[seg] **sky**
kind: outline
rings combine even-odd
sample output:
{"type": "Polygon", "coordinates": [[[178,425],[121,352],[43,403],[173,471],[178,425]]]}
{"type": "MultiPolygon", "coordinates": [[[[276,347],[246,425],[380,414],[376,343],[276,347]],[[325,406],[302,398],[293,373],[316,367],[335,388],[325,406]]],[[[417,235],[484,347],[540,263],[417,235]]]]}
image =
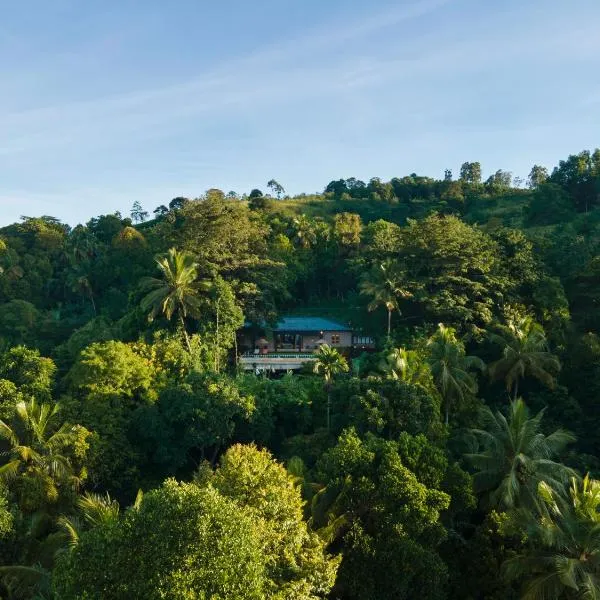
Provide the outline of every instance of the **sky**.
{"type": "Polygon", "coordinates": [[[0,226],[27,216],[53,215],[72,225],[118,210],[127,215],[134,200],[150,211],[177,196],[196,197],[211,187],[245,193],[275,177],[290,194],[320,191],[333,179],[356,177],[366,181],[375,176],[385,180],[414,172],[440,178],[447,167],[457,174],[463,161],[481,161],[484,176],[501,168],[525,178],[534,163],[552,167],[570,154],[600,146],[600,6],[599,0],[219,0],[105,0],[91,3],[78,0],[0,1],[0,226]]]}

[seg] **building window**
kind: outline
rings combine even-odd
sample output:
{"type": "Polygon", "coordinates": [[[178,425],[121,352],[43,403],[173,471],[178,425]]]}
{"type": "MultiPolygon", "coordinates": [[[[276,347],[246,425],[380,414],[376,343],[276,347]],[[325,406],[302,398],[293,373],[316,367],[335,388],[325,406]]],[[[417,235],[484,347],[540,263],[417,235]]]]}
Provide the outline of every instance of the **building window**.
{"type": "Polygon", "coordinates": [[[332,345],[336,345],[340,343],[340,335],[338,334],[332,334],[331,339],[331,341],[332,345]]]}

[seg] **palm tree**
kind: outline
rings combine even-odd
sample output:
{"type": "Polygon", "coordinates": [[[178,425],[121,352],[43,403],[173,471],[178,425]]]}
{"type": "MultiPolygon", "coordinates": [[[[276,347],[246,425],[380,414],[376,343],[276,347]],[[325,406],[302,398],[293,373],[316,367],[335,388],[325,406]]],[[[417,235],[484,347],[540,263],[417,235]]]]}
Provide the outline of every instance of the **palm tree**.
{"type": "Polygon", "coordinates": [[[407,350],[401,347],[397,348],[392,348],[379,363],[379,367],[388,378],[401,381],[412,384],[424,384],[427,378],[430,377],[428,365],[421,360],[417,352],[407,350]]]}
{"type": "Polygon", "coordinates": [[[376,309],[380,306],[385,306],[388,313],[387,328],[387,336],[390,337],[391,331],[391,322],[392,312],[396,309],[399,313],[399,307],[398,298],[409,298],[412,294],[402,287],[402,277],[395,265],[392,261],[385,261],[385,262],[372,268],[370,272],[365,274],[360,284],[360,294],[372,297],[368,305],[368,310],[372,311],[376,309]]]}
{"type": "Polygon", "coordinates": [[[197,272],[197,266],[191,254],[171,248],[165,257],[155,260],[161,272],[161,278],[145,277],[141,283],[142,289],[150,290],[141,302],[142,309],[150,311],[148,317],[150,323],[157,315],[162,314],[169,320],[177,313],[188,350],[191,354],[191,345],[185,322],[186,316],[197,317],[200,311],[200,303],[198,295],[197,272]]]}
{"type": "Polygon", "coordinates": [[[450,406],[453,401],[462,401],[468,395],[474,395],[478,388],[477,381],[472,372],[473,369],[484,371],[486,366],[481,359],[475,356],[466,356],[464,344],[456,338],[455,330],[440,323],[437,331],[427,342],[429,353],[428,359],[435,384],[444,401],[445,407],[445,423],[448,424],[450,406]]]}
{"type": "Polygon", "coordinates": [[[71,547],[77,545],[82,531],[101,525],[117,524],[120,513],[120,507],[119,503],[111,498],[108,492],[103,495],[86,492],[86,493],[78,497],[76,504],[80,514],[75,517],[62,516],[57,520],[65,533],[71,547]]]}
{"type": "Polygon", "coordinates": [[[502,335],[492,335],[492,339],[503,346],[502,357],[489,367],[490,376],[495,379],[504,379],[509,393],[513,392],[513,400],[518,397],[520,379],[527,376],[534,377],[548,387],[553,387],[555,382],[554,375],[560,368],[560,363],[557,357],[549,352],[547,339],[543,327],[527,316],[515,321],[510,321],[503,331],[502,335]]]}
{"type": "Polygon", "coordinates": [[[42,502],[56,503],[61,487],[76,488],[80,482],[65,450],[76,443],[81,428],[64,423],[59,426],[55,422],[60,409],[58,404],[38,404],[34,398],[27,402],[22,401],[17,404],[14,422],[12,427],[0,419],[0,437],[8,442],[8,449],[0,454],[6,460],[0,467],[0,478],[7,480],[22,478],[29,481],[33,484],[22,486],[21,505],[32,510],[39,508],[40,498],[32,499],[24,496],[33,490],[44,495],[42,502]]]}
{"type": "Polygon", "coordinates": [[[301,216],[294,218],[292,222],[292,233],[296,242],[303,248],[308,249],[316,243],[317,237],[313,224],[306,215],[301,215],[301,216]]]}
{"type": "Polygon", "coordinates": [[[486,493],[490,504],[503,510],[521,506],[529,507],[536,506],[538,485],[543,481],[554,490],[560,490],[573,474],[572,470],[553,460],[561,454],[567,445],[575,440],[573,435],[561,429],[555,431],[549,435],[542,433],[541,423],[544,413],[544,409],[530,419],[528,410],[521,398],[511,402],[508,418],[500,412],[493,412],[487,407],[481,411],[482,428],[471,430],[479,444],[478,452],[465,456],[475,469],[474,482],[477,491],[486,493]]]}
{"type": "Polygon", "coordinates": [[[573,477],[569,495],[566,499],[544,483],[540,483],[539,494],[543,510],[540,515],[528,515],[526,529],[528,544],[523,552],[505,562],[503,566],[504,573],[508,580],[525,579],[522,598],[526,600],[552,600],[567,599],[588,600],[600,598],[600,483],[586,476],[581,482],[573,477]]]}
{"type": "Polygon", "coordinates": [[[341,355],[337,349],[333,348],[326,344],[322,344],[316,354],[316,360],[313,369],[314,373],[323,375],[327,392],[327,430],[330,431],[330,426],[331,384],[335,375],[344,372],[348,372],[349,368],[348,364],[345,358],[341,355]]]}

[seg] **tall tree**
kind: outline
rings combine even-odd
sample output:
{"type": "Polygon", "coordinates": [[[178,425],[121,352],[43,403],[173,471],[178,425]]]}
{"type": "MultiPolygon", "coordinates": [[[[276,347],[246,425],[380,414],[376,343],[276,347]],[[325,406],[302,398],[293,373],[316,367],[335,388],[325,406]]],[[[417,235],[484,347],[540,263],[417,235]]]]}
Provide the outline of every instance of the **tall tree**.
{"type": "Polygon", "coordinates": [[[316,354],[317,358],[314,364],[313,369],[315,373],[323,375],[327,394],[327,414],[326,421],[328,432],[330,429],[331,388],[331,386],[334,376],[340,373],[348,372],[349,368],[348,364],[345,358],[341,355],[337,349],[333,348],[326,344],[322,344],[316,354]]]}
{"type": "Polygon", "coordinates": [[[527,180],[527,184],[530,189],[537,189],[541,185],[547,181],[548,177],[548,171],[545,167],[538,165],[534,165],[530,172],[527,180]]]}
{"type": "Polygon", "coordinates": [[[21,509],[27,512],[33,512],[58,502],[62,493],[67,492],[79,485],[81,474],[74,463],[78,453],[84,453],[85,439],[88,433],[84,428],[66,423],[59,424],[57,418],[60,409],[59,405],[39,404],[34,398],[28,402],[20,401],[16,407],[16,413],[10,425],[0,420],[0,437],[8,443],[8,450],[4,453],[4,460],[0,468],[0,477],[9,483],[14,481],[21,509]]]}
{"type": "Polygon", "coordinates": [[[549,352],[548,342],[543,328],[529,316],[511,319],[500,335],[494,333],[491,338],[503,347],[502,357],[490,365],[489,370],[490,376],[494,379],[504,379],[509,394],[512,390],[514,400],[518,397],[520,379],[528,376],[535,378],[545,385],[552,388],[555,382],[554,376],[560,369],[560,363],[557,357],[549,352]]]}
{"type": "Polygon", "coordinates": [[[152,321],[157,315],[162,314],[169,320],[177,313],[188,350],[191,354],[191,347],[185,321],[186,317],[198,317],[200,309],[199,290],[197,280],[197,266],[191,254],[171,248],[166,257],[158,258],[156,262],[161,273],[161,278],[144,278],[141,283],[142,289],[149,290],[146,296],[142,299],[141,306],[143,310],[149,310],[148,320],[152,321]]]}
{"type": "Polygon", "coordinates": [[[503,564],[505,574],[509,580],[517,579],[523,581],[522,600],[558,600],[562,599],[589,600],[600,598],[600,482],[586,476],[582,482],[573,477],[568,497],[564,497],[544,483],[540,484],[539,495],[544,509],[541,515],[527,515],[526,531],[528,542],[524,550],[503,564]]]}
{"type": "Polygon", "coordinates": [[[390,337],[391,333],[391,319],[393,310],[400,311],[398,298],[407,298],[411,296],[410,292],[403,287],[403,278],[401,273],[393,261],[389,260],[373,267],[370,272],[364,275],[360,284],[360,293],[371,298],[368,307],[369,312],[381,306],[385,306],[388,314],[387,325],[387,336],[390,337]]]}
{"type": "Polygon", "coordinates": [[[537,506],[537,492],[539,484],[543,481],[558,493],[572,474],[572,470],[553,460],[560,456],[567,445],[575,439],[573,435],[560,429],[546,436],[542,430],[543,410],[531,418],[527,408],[521,398],[511,402],[507,418],[500,412],[493,412],[487,407],[481,411],[481,428],[472,430],[479,446],[478,451],[465,456],[475,469],[474,482],[477,490],[485,494],[487,502],[493,507],[504,510],[520,507],[531,508],[537,506]]]}
{"type": "Polygon", "coordinates": [[[147,211],[143,210],[141,203],[139,201],[135,201],[132,206],[131,213],[130,212],[133,223],[141,223],[147,220],[149,215],[147,211]]]}
{"type": "Polygon", "coordinates": [[[460,174],[460,180],[464,182],[464,183],[475,184],[475,185],[481,183],[481,164],[478,162],[466,162],[461,165],[460,174]]]}
{"type": "Polygon", "coordinates": [[[428,359],[435,384],[444,401],[445,409],[445,423],[448,424],[450,407],[453,402],[464,400],[467,395],[474,395],[478,390],[477,381],[472,372],[473,368],[483,372],[485,366],[482,360],[475,356],[467,356],[462,341],[458,340],[453,328],[447,327],[440,323],[437,331],[428,341],[429,354],[428,359]]]}
{"type": "Polygon", "coordinates": [[[283,187],[280,183],[273,179],[272,179],[267,183],[267,187],[275,194],[278,199],[280,199],[283,194],[285,193],[285,189],[283,187]]]}

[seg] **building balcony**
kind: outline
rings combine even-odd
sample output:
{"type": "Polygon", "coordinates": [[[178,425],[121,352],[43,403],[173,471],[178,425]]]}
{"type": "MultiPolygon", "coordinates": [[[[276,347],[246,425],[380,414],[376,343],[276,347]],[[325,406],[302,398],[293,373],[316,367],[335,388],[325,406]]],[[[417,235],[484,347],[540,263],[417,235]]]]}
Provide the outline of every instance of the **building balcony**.
{"type": "Polygon", "coordinates": [[[304,364],[312,362],[316,360],[316,356],[312,353],[308,352],[272,352],[274,353],[263,354],[247,353],[239,357],[239,364],[245,370],[258,372],[273,371],[287,371],[300,369],[304,364]]]}

